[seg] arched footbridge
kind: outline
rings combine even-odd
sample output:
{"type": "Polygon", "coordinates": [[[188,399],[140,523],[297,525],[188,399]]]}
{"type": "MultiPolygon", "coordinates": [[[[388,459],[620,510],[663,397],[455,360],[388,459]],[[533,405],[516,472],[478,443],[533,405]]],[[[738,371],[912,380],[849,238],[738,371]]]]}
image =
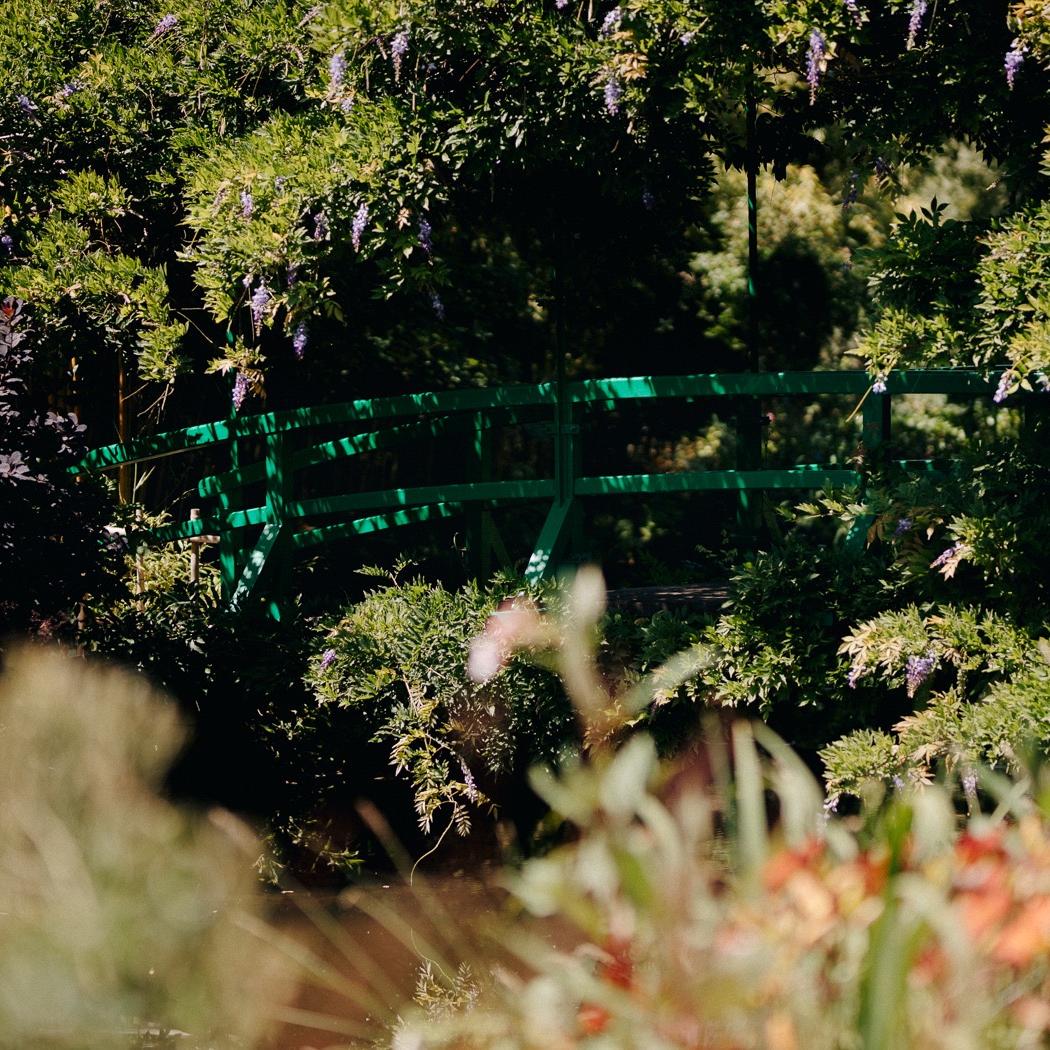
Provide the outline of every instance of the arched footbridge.
{"type": "MultiPolygon", "coordinates": [[[[892,398],[904,394],[946,394],[969,397],[991,396],[996,379],[982,370],[898,370],[885,377],[885,392],[874,393],[867,375],[860,371],[706,374],[597,379],[401,395],[222,419],[91,451],[75,470],[91,473],[181,453],[226,447],[230,469],[200,478],[196,491],[211,504],[202,516],[153,529],[145,535],[146,542],[161,543],[217,535],[224,595],[234,609],[254,593],[266,594],[276,615],[284,567],[296,552],[333,541],[458,514],[467,514],[471,547],[485,561],[492,555],[510,563],[490,512],[496,507],[530,500],[549,507],[524,573],[531,582],[543,579],[557,567],[582,499],[620,494],[734,491],[745,506],[751,494],[860,485],[858,471],[816,464],[764,470],[759,462],[757,425],[760,399],[853,395],[861,407],[863,444],[871,449],[888,440],[892,398]],[[669,399],[733,399],[752,408],[738,417],[757,421],[755,435],[739,434],[742,453],[736,469],[586,476],[581,469],[581,411],[600,412],[629,401],[660,401],[669,399]],[[431,484],[311,497],[309,474],[335,462],[383,448],[410,455],[424,442],[458,442],[462,454],[446,458],[460,479],[431,484]],[[499,428],[524,423],[539,427],[553,439],[549,477],[524,480],[501,479],[493,473],[493,436],[499,428]]],[[[930,468],[926,461],[901,461],[912,469],[930,468]]]]}

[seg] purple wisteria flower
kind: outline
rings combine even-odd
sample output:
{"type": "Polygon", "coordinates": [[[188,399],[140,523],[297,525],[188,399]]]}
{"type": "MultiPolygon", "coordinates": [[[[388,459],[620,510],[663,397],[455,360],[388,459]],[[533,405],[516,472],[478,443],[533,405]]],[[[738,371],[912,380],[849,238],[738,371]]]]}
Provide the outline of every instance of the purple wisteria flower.
{"type": "Polygon", "coordinates": [[[344,52],[337,52],[330,57],[329,64],[329,94],[336,94],[340,89],[344,81],[347,65],[344,52]]]}
{"type": "Polygon", "coordinates": [[[647,189],[641,193],[641,201],[643,208],[647,211],[653,210],[655,203],[654,195],[647,189]]]}
{"type": "Polygon", "coordinates": [[[695,39],[696,33],[694,29],[681,34],[679,38],[681,44],[688,46],[695,39]]]}
{"type": "Polygon", "coordinates": [[[369,215],[369,206],[366,202],[362,202],[356,212],[353,219],[351,233],[351,238],[353,246],[356,252],[360,250],[362,236],[367,226],[369,215]]]}
{"type": "Polygon", "coordinates": [[[286,284],[289,289],[299,282],[299,263],[289,263],[286,268],[286,284]]]}
{"type": "Polygon", "coordinates": [[[1016,39],[1012,42],[1011,49],[1005,54],[1004,66],[1008,87],[1013,90],[1016,76],[1025,59],[1027,48],[1016,39]]]}
{"type": "Polygon", "coordinates": [[[473,803],[477,801],[478,793],[475,780],[470,770],[464,761],[461,758],[460,762],[466,794],[469,801],[473,803]]]}
{"type": "Polygon", "coordinates": [[[0,235],[0,248],[2,248],[6,254],[10,254],[13,251],[14,243],[13,239],[10,234],[6,233],[0,235]]]}
{"type": "Polygon", "coordinates": [[[861,18],[861,13],[856,0],[844,0],[844,5],[856,23],[860,24],[861,18]]]}
{"type": "Polygon", "coordinates": [[[996,391],[993,396],[993,401],[997,404],[1002,403],[1007,397],[1014,378],[1014,374],[1012,369],[1008,369],[1001,374],[996,391]]]}
{"type": "Polygon", "coordinates": [[[436,291],[431,293],[430,299],[432,308],[439,321],[444,321],[446,315],[444,303],[436,291]]]}
{"type": "Polygon", "coordinates": [[[865,671],[864,665],[854,665],[850,670],[847,676],[847,684],[850,689],[855,689],[859,680],[863,675],[865,671]]]}
{"type": "Polygon", "coordinates": [[[894,775],[892,778],[892,784],[896,791],[903,791],[905,787],[905,781],[898,775],[894,775]]]}
{"type": "Polygon", "coordinates": [[[891,172],[891,167],[884,157],[880,156],[876,156],[874,163],[874,170],[876,175],[882,177],[888,176],[891,172]]]}
{"type": "Polygon", "coordinates": [[[327,239],[329,235],[329,224],[325,212],[321,210],[314,218],[314,228],[313,239],[317,241],[327,239]]]}
{"type": "Polygon", "coordinates": [[[283,193],[288,181],[287,176],[276,176],[274,180],[274,188],[276,192],[283,193]]]}
{"type": "Polygon", "coordinates": [[[241,212],[242,217],[247,218],[251,216],[254,210],[254,200],[252,194],[247,190],[242,190],[240,194],[241,212]]]}
{"type": "Polygon", "coordinates": [[[562,10],[567,6],[568,0],[555,0],[555,5],[558,10],[562,10]]]}
{"type": "Polygon", "coordinates": [[[432,253],[432,227],[430,223],[426,218],[422,218],[419,222],[418,242],[420,247],[429,255],[432,253]]]}
{"type": "Polygon", "coordinates": [[[954,558],[958,555],[962,548],[962,544],[956,543],[942,552],[930,565],[931,568],[940,568],[948,564],[954,558]]]}
{"type": "Polygon", "coordinates": [[[30,114],[37,112],[39,108],[29,97],[23,94],[16,97],[16,102],[23,113],[30,114]]]}
{"type": "Polygon", "coordinates": [[[811,105],[815,103],[816,95],[822,70],[822,64],[826,55],[826,40],[818,30],[814,29],[810,34],[807,55],[807,72],[806,77],[810,92],[810,101],[811,105]]]}
{"type": "Polygon", "coordinates": [[[232,404],[237,411],[240,411],[248,392],[249,384],[246,376],[242,373],[238,373],[235,380],[231,395],[232,404]]]}
{"type": "Polygon", "coordinates": [[[1044,393],[1050,393],[1050,377],[1044,372],[1038,372],[1035,377],[1036,382],[1044,393]]]}
{"type": "Polygon", "coordinates": [[[620,7],[616,7],[607,13],[602,23],[599,34],[603,37],[607,37],[613,34],[619,27],[623,17],[623,13],[620,7]]]}
{"type": "Polygon", "coordinates": [[[913,527],[913,522],[911,518],[905,517],[900,518],[894,531],[894,536],[900,536],[910,531],[913,527]]]}
{"type": "Polygon", "coordinates": [[[255,291],[251,298],[250,307],[254,323],[257,327],[261,325],[262,321],[266,315],[268,307],[272,297],[270,292],[265,283],[261,282],[255,291]]]}
{"type": "Polygon", "coordinates": [[[391,43],[391,54],[395,77],[395,82],[400,79],[402,63],[404,58],[408,51],[409,45],[409,32],[406,28],[395,35],[391,43]]]}
{"type": "Polygon", "coordinates": [[[965,795],[968,800],[972,800],[976,798],[977,792],[977,777],[974,769],[968,769],[963,775],[961,779],[961,784],[965,795]]]}
{"type": "Polygon", "coordinates": [[[163,36],[175,29],[178,24],[178,17],[170,13],[162,17],[153,29],[152,37],[155,38],[163,36]]]}
{"type": "Polygon", "coordinates": [[[292,345],[294,355],[299,360],[303,359],[309,338],[308,326],[303,322],[299,322],[293,334],[292,345]]]}
{"type": "Polygon", "coordinates": [[[329,647],[323,654],[320,663],[320,670],[326,670],[335,660],[337,655],[335,650],[329,647]]]}
{"type": "Polygon", "coordinates": [[[908,34],[906,47],[910,49],[914,47],[917,36],[922,27],[922,23],[926,13],[928,5],[927,0],[914,0],[909,19],[908,34]]]}
{"type": "Polygon", "coordinates": [[[913,697],[926,679],[930,676],[936,665],[936,656],[931,652],[921,656],[912,656],[908,659],[905,672],[906,676],[907,694],[909,698],[913,697]]]}
{"type": "Polygon", "coordinates": [[[61,98],[66,99],[70,97],[74,94],[83,89],[84,85],[79,81],[74,80],[65,84],[60,88],[58,93],[61,98]]]}
{"type": "Polygon", "coordinates": [[[351,96],[347,96],[340,101],[339,108],[344,114],[348,114],[353,110],[355,103],[355,99],[351,96]]]}
{"type": "Polygon", "coordinates": [[[620,112],[623,93],[623,86],[619,79],[614,75],[610,75],[607,80],[604,87],[604,103],[606,111],[610,116],[615,116],[620,112]]]}
{"type": "Polygon", "coordinates": [[[885,373],[879,373],[876,377],[872,385],[872,393],[879,395],[885,394],[887,390],[886,376],[885,373]]]}

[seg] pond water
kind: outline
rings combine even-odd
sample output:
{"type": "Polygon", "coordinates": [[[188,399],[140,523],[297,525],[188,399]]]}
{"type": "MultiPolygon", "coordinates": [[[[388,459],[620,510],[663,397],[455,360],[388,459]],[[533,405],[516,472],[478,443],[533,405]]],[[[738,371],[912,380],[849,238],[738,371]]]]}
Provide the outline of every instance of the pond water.
{"type": "Polygon", "coordinates": [[[304,980],[267,1050],[317,1050],[330,1047],[344,1048],[382,1034],[411,1000],[424,959],[440,972],[453,972],[461,962],[474,960],[493,949],[482,946],[482,930],[506,913],[507,893],[496,885],[495,868],[482,867],[415,879],[412,886],[399,879],[363,884],[340,893],[303,891],[284,892],[275,903],[273,924],[294,943],[304,980]]]}

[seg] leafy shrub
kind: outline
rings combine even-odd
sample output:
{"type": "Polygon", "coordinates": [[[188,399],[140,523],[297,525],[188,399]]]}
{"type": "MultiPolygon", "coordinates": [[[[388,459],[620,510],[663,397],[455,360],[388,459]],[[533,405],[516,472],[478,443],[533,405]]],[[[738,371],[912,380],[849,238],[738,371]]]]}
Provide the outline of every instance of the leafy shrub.
{"type": "Polygon", "coordinates": [[[7,298],[0,307],[0,579],[0,633],[32,631],[49,635],[73,624],[77,604],[91,592],[102,595],[110,589],[105,570],[114,567],[116,559],[104,544],[110,504],[98,482],[74,480],[65,469],[79,460],[85,449],[82,426],[75,415],[53,412],[33,379],[34,353],[21,302],[7,298]]]}
{"type": "Polygon", "coordinates": [[[1044,757],[1050,753],[1050,646],[989,615],[979,618],[973,610],[947,609],[923,619],[915,609],[899,614],[883,614],[847,638],[842,649],[852,655],[856,676],[879,673],[890,683],[916,698],[917,710],[898,721],[891,733],[854,732],[822,750],[828,788],[833,799],[843,792],[860,794],[871,780],[929,784],[939,767],[958,772],[971,804],[975,790],[974,769],[981,764],[1017,773],[1033,748],[1044,757]],[[929,688],[951,668],[955,679],[931,694],[929,688]]]}
{"type": "Polygon", "coordinates": [[[857,557],[821,530],[796,529],[783,541],[739,566],[731,581],[729,606],[702,635],[701,642],[712,649],[715,658],[700,674],[709,703],[756,712],[776,726],[797,746],[813,750],[845,730],[875,718],[875,696],[868,691],[850,692],[846,680],[847,666],[838,652],[839,641],[852,623],[893,601],[900,589],[886,574],[886,564],[875,551],[869,557],[857,557]]]}
{"type": "Polygon", "coordinates": [[[375,590],[319,634],[306,678],[322,711],[341,707],[354,715],[361,739],[383,744],[396,771],[410,780],[420,829],[430,833],[438,814],[461,834],[469,833],[472,812],[500,798],[500,782],[514,779],[535,762],[554,762],[574,741],[573,715],[555,675],[517,659],[482,685],[468,675],[469,645],[514,590],[507,581],[487,590],[472,583],[454,592],[415,579],[375,590]]]}

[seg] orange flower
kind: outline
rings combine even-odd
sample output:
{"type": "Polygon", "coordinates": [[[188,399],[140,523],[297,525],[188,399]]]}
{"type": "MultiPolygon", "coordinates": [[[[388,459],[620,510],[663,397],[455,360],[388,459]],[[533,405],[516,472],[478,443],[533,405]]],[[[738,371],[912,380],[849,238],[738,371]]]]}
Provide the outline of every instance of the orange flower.
{"type": "Polygon", "coordinates": [[[1019,968],[1029,965],[1036,956],[1050,952],[1050,895],[1041,895],[1027,902],[1015,919],[1004,928],[994,948],[994,956],[1000,961],[1019,968]]]}
{"type": "Polygon", "coordinates": [[[763,882],[770,892],[779,891],[797,872],[811,869],[822,858],[825,846],[821,840],[811,839],[798,849],[785,849],[772,856],[766,863],[763,873],[763,882]]]}
{"type": "Polygon", "coordinates": [[[585,1035],[597,1035],[605,1031],[609,1023],[610,1015],[607,1010],[597,1005],[584,1003],[579,1009],[577,1019],[579,1027],[585,1035]]]}
{"type": "Polygon", "coordinates": [[[961,912],[963,924],[971,938],[976,941],[983,939],[994,928],[1004,921],[1011,908],[1013,897],[1004,889],[997,888],[978,892],[966,892],[958,895],[957,904],[961,912]]]}

